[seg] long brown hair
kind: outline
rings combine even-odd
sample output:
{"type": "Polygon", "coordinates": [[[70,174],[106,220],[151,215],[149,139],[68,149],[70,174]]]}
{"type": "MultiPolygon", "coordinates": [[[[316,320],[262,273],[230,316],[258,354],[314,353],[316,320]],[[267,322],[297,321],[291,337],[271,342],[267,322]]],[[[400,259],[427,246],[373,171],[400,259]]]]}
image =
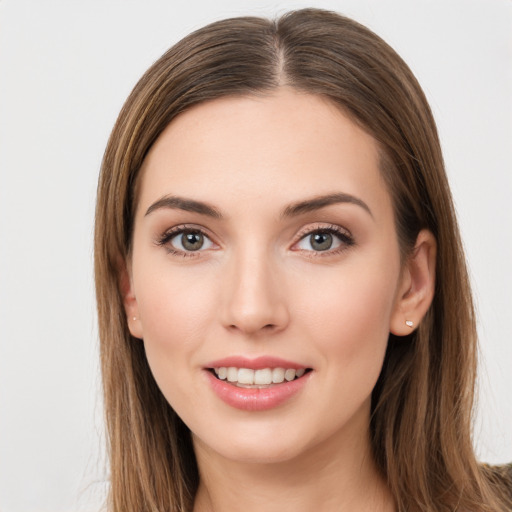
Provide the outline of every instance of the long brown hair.
{"type": "Polygon", "coordinates": [[[350,19],[319,9],[306,9],[285,14],[275,22],[254,17],[236,18],[213,23],[189,35],[164,54],[142,77],[123,107],[106,148],[98,188],[95,239],[95,268],[104,393],[111,473],[109,508],[112,512],[191,511],[198,482],[198,473],[189,431],[159,391],[148,366],[142,344],[129,334],[119,283],[119,271],[130,251],[138,172],[147,153],[162,131],[178,114],[199,103],[226,96],[264,94],[283,85],[330,99],[375,138],[381,149],[381,170],[393,199],[397,230],[404,257],[411,249],[421,228],[432,231],[438,243],[436,291],[432,306],[417,330],[405,338],[390,337],[383,369],[372,396],[371,438],[374,454],[401,511],[506,511],[505,493],[490,469],[477,465],[471,441],[471,420],[476,368],[476,330],[468,276],[434,120],[420,85],[402,59],[374,33],[350,19]]]}

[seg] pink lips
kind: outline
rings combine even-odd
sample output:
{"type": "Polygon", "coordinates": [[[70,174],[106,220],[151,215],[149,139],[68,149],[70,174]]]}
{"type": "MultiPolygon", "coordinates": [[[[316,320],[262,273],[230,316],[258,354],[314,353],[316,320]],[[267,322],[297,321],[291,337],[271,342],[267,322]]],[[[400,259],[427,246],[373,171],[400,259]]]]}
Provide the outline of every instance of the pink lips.
{"type": "Polygon", "coordinates": [[[243,357],[234,356],[210,362],[207,366],[205,373],[209,383],[215,394],[228,405],[241,410],[252,411],[262,411],[271,409],[284,403],[298,393],[308,381],[312,372],[307,372],[303,376],[292,381],[272,385],[267,388],[246,388],[238,387],[226,381],[219,379],[212,374],[210,368],[231,367],[256,369],[273,368],[282,368],[305,369],[306,366],[293,362],[267,356],[250,359],[243,357]]]}

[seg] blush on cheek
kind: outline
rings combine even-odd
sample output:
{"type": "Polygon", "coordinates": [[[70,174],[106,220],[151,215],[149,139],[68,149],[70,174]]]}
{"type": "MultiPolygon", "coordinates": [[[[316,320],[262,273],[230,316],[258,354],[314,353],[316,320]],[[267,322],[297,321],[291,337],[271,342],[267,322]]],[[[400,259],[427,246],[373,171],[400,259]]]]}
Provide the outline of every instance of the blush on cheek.
{"type": "Polygon", "coordinates": [[[141,275],[141,282],[145,281],[138,299],[139,306],[145,329],[149,329],[155,339],[167,339],[172,336],[182,341],[196,337],[197,333],[207,325],[215,309],[216,302],[211,286],[207,286],[207,282],[190,273],[174,269],[166,275],[163,268],[158,274],[141,275]]]}
{"type": "Polygon", "coordinates": [[[389,331],[389,320],[391,309],[392,288],[385,282],[363,282],[348,278],[337,283],[331,282],[329,286],[323,287],[321,292],[312,296],[311,291],[303,296],[309,296],[309,300],[302,305],[305,315],[315,321],[309,323],[309,337],[320,339],[327,353],[340,355],[347,364],[357,361],[375,357],[378,362],[385,352],[389,331]]]}

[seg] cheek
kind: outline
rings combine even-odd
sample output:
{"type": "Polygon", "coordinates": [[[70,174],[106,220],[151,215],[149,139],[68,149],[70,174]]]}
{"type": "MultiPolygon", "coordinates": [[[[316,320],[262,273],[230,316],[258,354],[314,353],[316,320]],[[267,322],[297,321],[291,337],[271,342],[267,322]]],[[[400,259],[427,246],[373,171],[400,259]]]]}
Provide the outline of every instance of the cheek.
{"type": "Polygon", "coordinates": [[[188,391],[183,388],[195,363],[194,356],[205,336],[215,310],[214,306],[216,303],[212,295],[213,291],[199,276],[173,269],[163,265],[140,265],[138,274],[134,268],[137,303],[142,327],[145,351],[153,376],[168,401],[179,409],[188,406],[181,403],[181,397],[190,395],[190,382],[188,391]]]}
{"type": "Polygon", "coordinates": [[[136,294],[139,312],[143,328],[144,339],[152,343],[174,344],[183,349],[196,342],[205,328],[214,312],[213,306],[215,302],[212,288],[204,278],[192,272],[185,272],[159,265],[141,267],[141,272],[137,275],[136,294]]]}
{"type": "Polygon", "coordinates": [[[389,334],[390,321],[395,295],[398,273],[398,265],[383,265],[378,261],[372,265],[360,262],[356,265],[349,265],[336,271],[320,272],[315,275],[314,281],[305,283],[293,293],[297,298],[297,318],[302,318],[302,329],[308,332],[307,338],[316,341],[325,357],[335,358],[351,371],[356,369],[360,371],[364,368],[380,372],[389,334]],[[384,267],[389,272],[381,272],[384,267]]]}

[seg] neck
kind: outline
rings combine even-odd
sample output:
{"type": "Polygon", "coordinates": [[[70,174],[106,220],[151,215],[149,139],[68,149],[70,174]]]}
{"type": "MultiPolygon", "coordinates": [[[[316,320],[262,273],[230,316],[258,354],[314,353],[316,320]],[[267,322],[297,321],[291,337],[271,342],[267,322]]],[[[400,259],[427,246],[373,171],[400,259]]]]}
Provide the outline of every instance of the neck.
{"type": "Polygon", "coordinates": [[[200,475],[200,483],[193,512],[216,512],[228,510],[243,510],[247,512],[281,512],[285,510],[304,512],[317,509],[326,512],[364,511],[381,512],[391,512],[395,510],[394,501],[384,479],[377,469],[372,456],[368,436],[363,436],[358,439],[341,439],[337,435],[290,460],[268,463],[251,463],[229,460],[212,451],[198,440],[194,440],[200,475]]]}

